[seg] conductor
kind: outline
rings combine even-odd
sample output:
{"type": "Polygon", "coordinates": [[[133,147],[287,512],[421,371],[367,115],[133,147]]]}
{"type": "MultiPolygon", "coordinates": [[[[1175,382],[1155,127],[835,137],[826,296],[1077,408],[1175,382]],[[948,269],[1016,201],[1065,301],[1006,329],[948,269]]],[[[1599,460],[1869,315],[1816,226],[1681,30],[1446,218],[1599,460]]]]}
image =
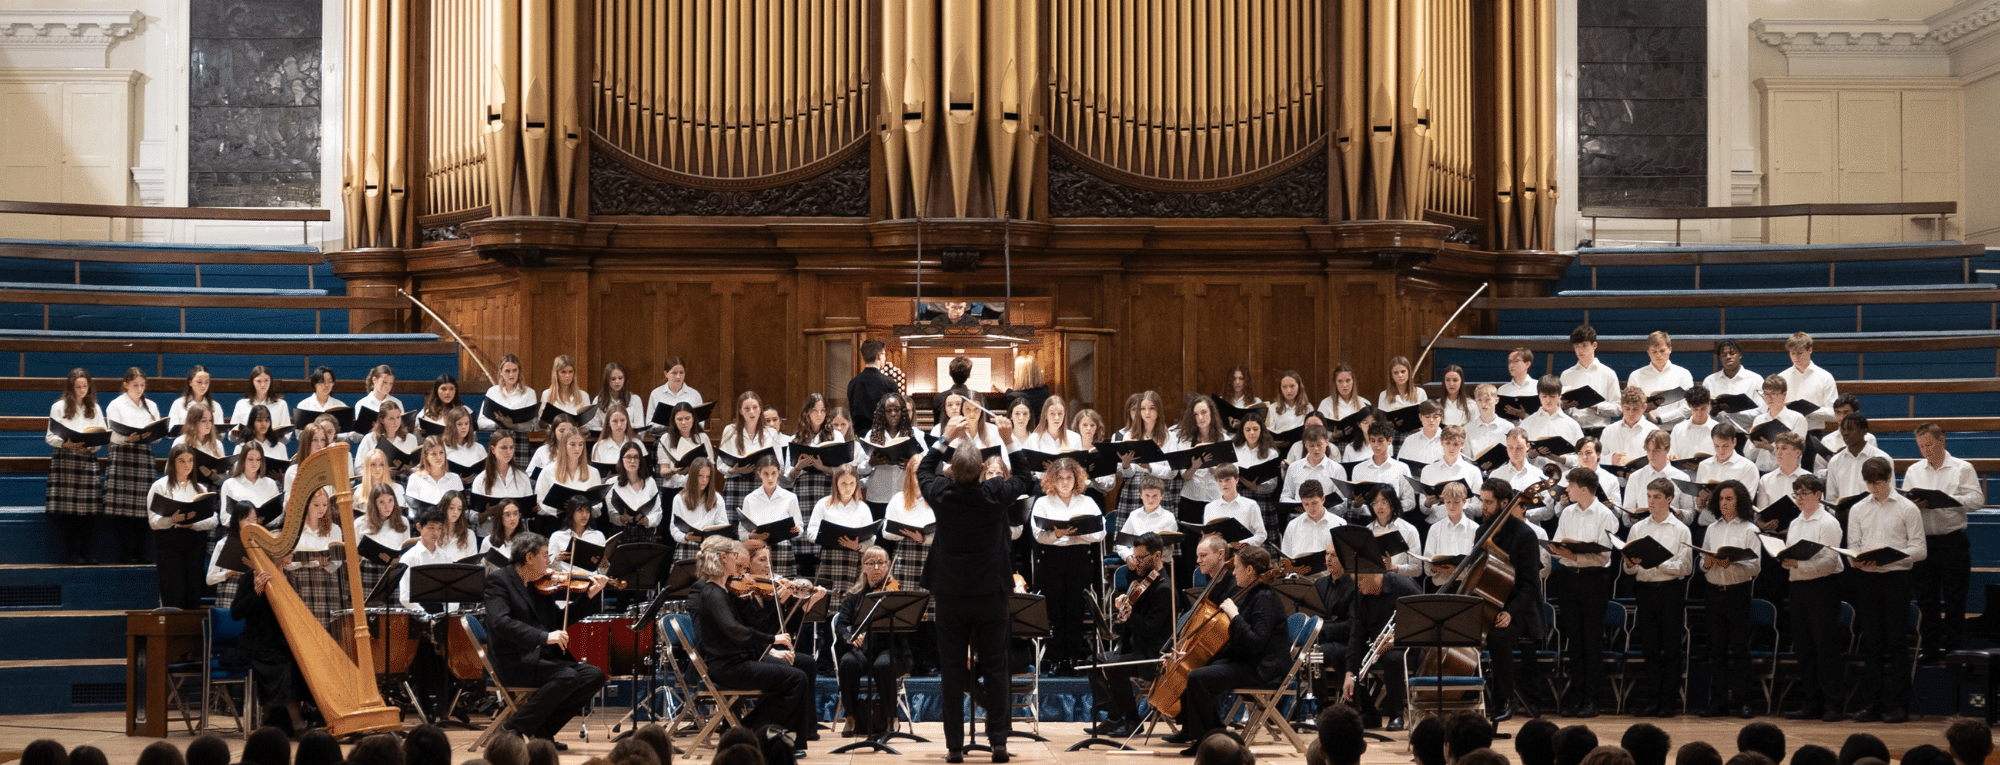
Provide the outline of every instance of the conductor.
{"type": "MultiPolygon", "coordinates": [[[[559,751],[568,747],[553,738],[606,685],[607,677],[601,669],[576,661],[567,653],[570,637],[563,628],[563,614],[553,598],[530,585],[550,573],[550,555],[545,538],[529,531],[514,538],[510,568],[495,570],[485,581],[485,614],[482,620],[492,638],[492,660],[506,685],[539,687],[520,706],[506,727],[520,735],[551,740],[559,751]]],[[[595,598],[607,584],[605,577],[593,575],[587,596],[595,598]]]]}
{"type": "MultiPolygon", "coordinates": [[[[993,763],[1009,762],[1005,742],[1011,729],[1007,672],[1009,624],[1008,600],[1011,589],[1009,512],[1016,498],[1028,493],[1031,485],[1024,477],[981,479],[983,468],[980,450],[966,442],[950,453],[948,468],[944,449],[930,451],[919,466],[918,475],[923,498],[935,511],[938,526],[926,582],[935,599],[943,719],[949,764],[963,762],[965,742],[962,696],[969,682],[968,648],[978,671],[986,699],[975,699],[985,710],[993,763]]],[[[966,419],[959,415],[948,422],[942,443],[950,444],[966,432],[966,419]]]]}

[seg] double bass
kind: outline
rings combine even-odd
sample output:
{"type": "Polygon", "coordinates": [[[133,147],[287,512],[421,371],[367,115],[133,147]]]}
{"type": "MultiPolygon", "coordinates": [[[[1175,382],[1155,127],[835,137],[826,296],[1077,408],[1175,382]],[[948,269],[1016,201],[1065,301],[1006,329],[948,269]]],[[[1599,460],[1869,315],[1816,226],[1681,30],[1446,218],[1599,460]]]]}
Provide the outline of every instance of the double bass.
{"type": "MultiPolygon", "coordinates": [[[[1534,484],[1521,491],[1502,508],[1487,517],[1472,549],[1440,587],[1437,594],[1477,596],[1484,602],[1485,624],[1490,624],[1503,609],[1514,588],[1515,571],[1508,555],[1493,539],[1518,503],[1546,492],[1555,486],[1556,481],[1546,480],[1534,484]]],[[[1472,676],[1478,674],[1480,650],[1477,646],[1441,649],[1419,649],[1415,664],[1420,674],[1428,676],[1472,676]]]]}
{"type": "MultiPolygon", "coordinates": [[[[1163,665],[1149,692],[1148,703],[1162,714],[1170,717],[1178,715],[1190,671],[1208,665],[1229,640],[1231,618],[1207,597],[1223,578],[1219,576],[1210,582],[1177,630],[1173,648],[1168,657],[1179,655],[1177,659],[1163,665]]],[[[1249,586],[1244,588],[1229,599],[1233,603],[1258,587],[1268,585],[1291,574],[1295,570],[1288,559],[1280,557],[1249,586]]]]}

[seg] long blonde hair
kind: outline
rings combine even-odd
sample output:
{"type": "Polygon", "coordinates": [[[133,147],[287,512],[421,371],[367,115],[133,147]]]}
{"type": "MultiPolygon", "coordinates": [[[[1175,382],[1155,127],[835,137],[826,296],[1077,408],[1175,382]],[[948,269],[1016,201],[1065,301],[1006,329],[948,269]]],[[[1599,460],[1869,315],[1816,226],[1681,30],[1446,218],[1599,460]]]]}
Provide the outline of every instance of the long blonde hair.
{"type": "Polygon", "coordinates": [[[570,356],[565,354],[555,357],[552,366],[549,387],[549,402],[574,407],[580,406],[584,397],[579,382],[580,374],[575,372],[576,365],[570,356]],[[573,375],[570,384],[566,387],[560,384],[559,379],[560,372],[566,368],[572,369],[573,375]]]}

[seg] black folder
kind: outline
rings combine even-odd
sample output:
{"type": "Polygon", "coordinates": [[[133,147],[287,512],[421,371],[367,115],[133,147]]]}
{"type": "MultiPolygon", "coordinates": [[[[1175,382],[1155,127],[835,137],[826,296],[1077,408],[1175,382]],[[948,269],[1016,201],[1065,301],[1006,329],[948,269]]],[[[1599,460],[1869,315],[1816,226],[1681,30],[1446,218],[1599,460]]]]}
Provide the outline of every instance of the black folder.
{"type": "Polygon", "coordinates": [[[1539,453],[1546,450],[1547,454],[1558,457],[1573,454],[1577,451],[1576,444],[1561,436],[1552,436],[1541,439],[1536,439],[1529,443],[1531,450],[1539,453]]]}
{"type": "Polygon", "coordinates": [[[1477,494],[1473,487],[1467,486],[1462,479],[1453,479],[1434,484],[1426,483],[1414,478],[1404,475],[1403,480],[1409,485],[1411,489],[1424,497],[1441,498],[1442,492],[1445,486],[1454,483],[1466,487],[1468,498],[1477,498],[1477,494]]]}
{"type": "Polygon", "coordinates": [[[1594,407],[1606,401],[1605,397],[1593,387],[1588,385],[1564,390],[1560,397],[1563,408],[1587,408],[1594,407]]]}
{"type": "Polygon", "coordinates": [[[182,522],[182,525],[190,525],[210,518],[216,515],[220,508],[219,495],[213,492],[204,492],[189,500],[175,500],[163,494],[154,494],[147,508],[154,514],[163,517],[169,517],[185,512],[193,513],[192,517],[182,522]]]}
{"type": "Polygon", "coordinates": [[[1767,554],[1778,561],[1791,560],[1805,561],[1817,555],[1824,550],[1829,549],[1827,545],[1809,540],[1802,540],[1787,546],[1784,539],[1774,535],[1764,534],[1759,536],[1767,554]]]}
{"type": "MultiPolygon", "coordinates": [[[[1040,530],[1049,530],[1056,527],[1065,526],[1075,529],[1074,535],[1083,535],[1104,532],[1104,516],[1097,514],[1079,514],[1065,521],[1060,521],[1042,517],[1035,517],[1034,521],[1040,530]]],[[[1248,538],[1249,534],[1246,529],[1244,536],[1248,538]]]]}
{"type": "Polygon", "coordinates": [[[261,525],[269,527],[284,511],[284,494],[278,494],[261,504],[255,505],[243,500],[229,499],[226,504],[232,519],[241,519],[253,513],[261,525]]]}
{"type": "Polygon", "coordinates": [[[191,442],[189,452],[193,457],[197,473],[203,470],[212,471],[218,483],[226,478],[233,463],[231,457],[219,457],[211,454],[199,448],[193,448],[191,442]]]}
{"type": "Polygon", "coordinates": [[[127,443],[146,443],[166,437],[170,427],[170,420],[166,418],[161,418],[142,426],[129,426],[115,420],[107,420],[108,428],[114,433],[125,438],[127,443]]]}
{"type": "Polygon", "coordinates": [[[1906,559],[1908,555],[1900,550],[1888,547],[1880,547],[1862,552],[1856,552],[1835,548],[1840,554],[1853,560],[1858,563],[1866,563],[1876,565],[1892,563],[1906,559]]]}
{"type": "Polygon", "coordinates": [[[1164,454],[1165,460],[1173,470],[1185,470],[1197,467],[1206,468],[1233,463],[1235,454],[1233,445],[1226,440],[1164,454]]]}
{"type": "Polygon", "coordinates": [[[614,490],[606,493],[607,510],[625,518],[630,522],[638,522],[638,518],[660,504],[660,497],[657,493],[636,507],[629,505],[619,493],[614,490]]]}
{"type": "Polygon", "coordinates": [[[1777,437],[1781,434],[1791,430],[1790,426],[1779,420],[1770,420],[1752,429],[1748,438],[1753,442],[1762,442],[1764,448],[1772,448],[1775,444],[1777,437]]]}
{"type": "Polygon", "coordinates": [[[1049,464],[1059,459],[1068,458],[1075,460],[1081,466],[1094,460],[1094,453],[1083,451],[1073,451],[1054,454],[1023,448],[1012,453],[1013,469],[1017,472],[1047,472],[1049,464]]]}
{"type": "Polygon", "coordinates": [[[1566,549],[1575,554],[1582,555],[1612,552],[1613,548],[1605,543],[1587,541],[1570,538],[1564,538],[1559,540],[1550,540],[1544,541],[1545,545],[1552,548],[1560,547],[1566,549]]]}
{"type": "MultiPolygon", "coordinates": [[[[672,411],[674,406],[663,402],[654,406],[650,418],[651,424],[671,430],[674,426],[672,422],[672,411]]],[[[689,405],[694,418],[696,430],[702,430],[711,417],[716,406],[716,402],[710,402],[698,405],[689,405]]]]}
{"type": "Polygon", "coordinates": [[[1706,556],[1733,562],[1745,561],[1754,559],[1761,555],[1761,550],[1730,546],[1724,546],[1714,550],[1710,550],[1695,546],[1691,544],[1686,544],[1689,548],[1706,556]]]}
{"type": "Polygon", "coordinates": [[[1490,473],[1511,462],[1504,441],[1490,446],[1476,457],[1473,462],[1483,473],[1490,473]]]}
{"type": "Polygon", "coordinates": [[[612,486],[608,483],[602,483],[581,489],[575,488],[559,483],[554,483],[550,487],[546,495],[540,500],[541,504],[564,512],[572,498],[581,496],[587,498],[591,505],[601,504],[612,486]]]}
{"type": "Polygon", "coordinates": [[[689,440],[682,443],[682,450],[678,452],[668,451],[663,440],[655,446],[665,458],[664,463],[673,465],[677,470],[684,470],[690,467],[695,460],[707,457],[710,452],[700,442],[689,440]]]}
{"type": "Polygon", "coordinates": [[[1306,577],[1328,570],[1325,549],[1295,557],[1290,558],[1293,568],[1306,577]]]}
{"type": "Polygon", "coordinates": [[[313,410],[298,408],[294,410],[296,419],[303,425],[315,421],[322,415],[333,417],[338,423],[337,431],[341,433],[355,432],[355,412],[353,408],[345,404],[335,403],[326,410],[313,410]]]}
{"type": "Polygon", "coordinates": [[[819,524],[819,535],[816,541],[821,548],[828,549],[847,549],[839,543],[841,538],[851,538],[864,545],[878,534],[878,523],[871,523],[858,527],[852,527],[821,520],[819,524]]]}
{"type": "Polygon", "coordinates": [[[1624,544],[1621,549],[1623,556],[1642,568],[1650,569],[1658,567],[1672,558],[1673,553],[1653,538],[1648,536],[1624,544]]]}
{"type": "MultiPolygon", "coordinates": [[[[389,468],[393,471],[409,468],[413,468],[417,465],[421,450],[420,444],[415,450],[407,452],[386,441],[376,440],[375,445],[376,449],[385,453],[389,468]]],[[[360,457],[365,458],[366,454],[360,457]]]]}
{"type": "Polygon", "coordinates": [[[791,540],[798,536],[800,532],[793,530],[799,528],[799,523],[787,516],[766,524],[751,527],[748,534],[763,533],[769,535],[765,540],[768,545],[774,545],[791,540]]]}
{"type": "Polygon", "coordinates": [[[1679,388],[1673,388],[1656,392],[1647,396],[1646,400],[1648,405],[1655,408],[1662,407],[1682,401],[1686,398],[1687,389],[1679,388]]]}
{"type": "Polygon", "coordinates": [[[1251,531],[1235,518],[1223,517],[1200,524],[1181,522],[1180,527],[1186,529],[1193,535],[1219,534],[1225,541],[1232,543],[1244,541],[1254,535],[1251,531]]]}
{"type": "Polygon", "coordinates": [[[1421,422],[1418,404],[1392,409],[1381,410],[1383,415],[1398,433],[1410,433],[1418,431],[1421,427],[1421,422]]]}
{"type": "Polygon", "coordinates": [[[682,531],[683,535],[694,534],[704,537],[719,535],[731,538],[737,538],[737,529],[734,523],[727,523],[706,527],[695,527],[679,517],[674,517],[672,521],[674,527],[682,531]]]}
{"type": "Polygon", "coordinates": [[[935,522],[921,527],[913,526],[890,519],[884,519],[882,526],[883,536],[892,537],[898,540],[908,539],[907,532],[914,531],[920,534],[928,541],[935,533],[937,526],[935,522]]]}
{"type": "Polygon", "coordinates": [[[1820,411],[1821,407],[1806,400],[1801,399],[1788,402],[1785,407],[1802,415],[1810,416],[1816,412],[1820,411]]]}
{"type": "Polygon", "coordinates": [[[1353,442],[1361,437],[1361,423],[1374,414],[1375,408],[1371,405],[1364,405],[1361,409],[1344,418],[1328,421],[1326,425],[1333,442],[1345,445],[1353,442]]]}
{"type": "Polygon", "coordinates": [[[922,452],[922,446],[915,437],[901,437],[879,445],[867,439],[860,441],[862,448],[872,461],[879,460],[880,464],[903,465],[913,456],[922,452]]]}
{"type": "Polygon", "coordinates": [[[83,443],[85,446],[93,448],[107,445],[114,431],[101,427],[87,427],[80,431],[69,428],[57,420],[50,419],[48,430],[66,442],[74,441],[83,443]]]}
{"type": "Polygon", "coordinates": [[[573,537],[570,546],[571,558],[570,565],[574,568],[589,572],[597,571],[602,565],[608,548],[614,545],[614,541],[618,538],[615,536],[602,545],[592,543],[573,537]]]}
{"type": "Polygon", "coordinates": [[[375,423],[379,416],[379,408],[355,408],[353,416],[352,432],[365,433],[372,431],[375,423]]]}
{"type": "Polygon", "coordinates": [[[1931,509],[1942,509],[1959,507],[1961,503],[1943,491],[1926,488],[1901,490],[1899,493],[1913,502],[1920,508],[1931,509]]]}
{"type": "Polygon", "coordinates": [[[1643,456],[1620,464],[1604,464],[1599,467],[1622,479],[1629,478],[1632,472],[1649,465],[1649,458],[1643,456]]]}
{"type": "Polygon", "coordinates": [[[1387,484],[1369,481],[1350,482],[1338,479],[1330,479],[1331,485],[1327,487],[1340,495],[1344,501],[1351,502],[1359,501],[1372,502],[1374,495],[1378,492],[1385,489],[1393,489],[1387,484]]]}
{"type": "Polygon", "coordinates": [[[1787,494],[1763,508],[1757,512],[1757,519],[1760,523],[1774,521],[1778,522],[1781,528],[1789,524],[1803,513],[1791,495],[1787,494]]]}
{"type": "Polygon", "coordinates": [[[422,437],[439,436],[444,434],[446,427],[445,423],[433,421],[419,415],[416,419],[416,430],[422,437]]]}
{"type": "Polygon", "coordinates": [[[1288,430],[1272,432],[1268,431],[1272,441],[1281,452],[1288,450],[1291,446],[1302,441],[1305,428],[1304,424],[1288,430]]]}
{"type": "Polygon", "coordinates": [[[582,428],[597,414],[597,407],[593,405],[588,405],[577,411],[572,412],[552,403],[543,403],[539,412],[539,419],[545,426],[552,426],[558,416],[567,416],[577,427],[582,428]]]}
{"type": "Polygon", "coordinates": [[[467,465],[451,462],[448,458],[447,463],[448,472],[459,475],[462,483],[469,485],[473,478],[484,471],[484,463],[478,463],[467,465]]]}
{"type": "Polygon", "coordinates": [[[366,535],[362,535],[356,547],[356,551],[361,559],[370,560],[386,565],[394,563],[399,559],[403,552],[420,541],[418,538],[413,537],[405,540],[399,548],[391,548],[366,535]]]}
{"type": "Polygon", "coordinates": [[[1238,465],[1238,480],[1250,484],[1259,484],[1276,478],[1283,474],[1284,462],[1283,457],[1275,457],[1266,461],[1248,466],[1238,465]]]}
{"type": "Polygon", "coordinates": [[[842,441],[824,444],[817,446],[810,446],[795,442],[790,445],[791,460],[795,462],[800,458],[806,456],[816,456],[824,468],[831,469],[850,464],[854,457],[854,443],[842,441]]]}
{"type": "Polygon", "coordinates": [[[483,416],[497,424],[503,420],[510,421],[514,430],[526,431],[534,429],[541,409],[540,403],[534,403],[518,408],[507,407],[497,404],[491,396],[483,400],[481,412],[483,416]]]}
{"type": "Polygon", "coordinates": [[[768,447],[756,450],[749,454],[738,456],[723,450],[718,450],[719,460],[726,469],[733,469],[742,465],[753,465],[766,456],[775,456],[774,449],[768,447]]]}
{"type": "Polygon", "coordinates": [[[1226,402],[1224,396],[1211,397],[1216,407],[1216,414],[1220,418],[1222,427],[1227,431],[1233,433],[1239,430],[1243,422],[1254,417],[1260,421],[1267,421],[1268,404],[1260,402],[1249,407],[1238,407],[1226,402]]]}
{"type": "Polygon", "coordinates": [[[1368,573],[1380,568],[1385,558],[1408,550],[1407,543],[1398,532],[1392,531],[1378,536],[1363,526],[1349,525],[1331,529],[1331,536],[1344,570],[1350,573],[1368,573]],[[1357,563],[1360,559],[1371,563],[1357,563]]]}
{"type": "Polygon", "coordinates": [[[1114,459],[1122,460],[1124,454],[1134,454],[1133,463],[1150,463],[1166,461],[1166,456],[1157,443],[1148,439],[1129,441],[1099,442],[1095,445],[1100,453],[1111,455],[1114,459]]]}
{"type": "Polygon", "coordinates": [[[1518,421],[1526,418],[1540,409],[1540,400],[1538,395],[1526,396],[1499,396],[1496,405],[1496,414],[1518,421]],[[1520,414],[1515,414],[1510,410],[1518,410],[1520,414]]]}

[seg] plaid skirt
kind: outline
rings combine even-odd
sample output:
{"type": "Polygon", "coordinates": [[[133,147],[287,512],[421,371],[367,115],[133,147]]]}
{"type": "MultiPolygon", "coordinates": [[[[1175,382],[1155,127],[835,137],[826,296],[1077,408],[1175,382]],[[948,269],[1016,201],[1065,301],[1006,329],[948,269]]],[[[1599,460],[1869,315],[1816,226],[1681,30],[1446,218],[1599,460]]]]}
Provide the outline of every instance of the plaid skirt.
{"type": "Polygon", "coordinates": [[[147,515],[146,502],[151,486],[158,476],[151,447],[143,444],[114,444],[109,447],[110,463],[104,486],[103,513],[109,516],[144,519],[147,515]]]}
{"type": "MultiPolygon", "coordinates": [[[[931,539],[928,536],[922,544],[908,541],[894,541],[894,549],[891,553],[892,566],[891,577],[897,580],[903,589],[919,589],[924,587],[924,575],[931,549],[931,539]]],[[[934,618],[935,598],[926,608],[926,619],[934,618]]]]}
{"type": "Polygon", "coordinates": [[[829,589],[842,590],[855,582],[860,577],[860,552],[842,548],[834,549],[820,548],[819,553],[819,562],[816,578],[826,581],[829,589]]]}
{"type": "MultiPolygon", "coordinates": [[[[761,483],[753,473],[739,476],[729,476],[725,480],[722,492],[723,501],[732,522],[742,524],[741,509],[744,499],[752,492],[761,487],[761,483]]],[[[801,510],[809,513],[810,507],[801,504],[801,510]]]]}
{"type": "Polygon", "coordinates": [[[787,541],[771,546],[772,576],[779,578],[792,578],[798,576],[798,571],[793,542],[787,541]]]}
{"type": "Polygon", "coordinates": [[[798,498],[800,511],[809,516],[820,500],[827,496],[831,490],[831,476],[807,468],[802,472],[790,488],[798,498]]]}
{"type": "MultiPolygon", "coordinates": [[[[324,625],[330,621],[334,611],[352,608],[346,594],[346,580],[336,569],[318,568],[301,568],[286,572],[288,581],[312,614],[324,625]]],[[[294,562],[305,562],[314,560],[329,561],[337,560],[332,550],[307,553],[297,553],[294,557],[294,562]]]]}
{"type": "Polygon", "coordinates": [[[359,567],[364,595],[371,592],[389,567],[370,557],[360,557],[359,562],[359,567]]]}
{"type": "Polygon", "coordinates": [[[215,602],[217,608],[224,609],[232,608],[238,589],[239,582],[246,576],[253,576],[253,574],[235,574],[225,578],[222,582],[216,585],[216,595],[215,602]]]}
{"type": "Polygon", "coordinates": [[[528,441],[527,434],[516,432],[515,445],[512,461],[514,469],[519,471],[526,472],[532,459],[535,449],[533,444],[528,441]]]}
{"type": "Polygon", "coordinates": [[[1280,507],[1277,501],[1280,491],[1274,488],[1272,491],[1261,493],[1247,493],[1243,494],[1255,501],[1259,508],[1265,529],[1266,538],[1265,545],[1275,548],[1284,531],[1289,520],[1290,513],[1285,509],[1280,507]]]}
{"type": "Polygon", "coordinates": [[[94,450],[84,453],[68,449],[55,449],[53,455],[45,495],[45,508],[48,513],[73,516],[94,516],[103,512],[104,492],[102,473],[94,450]]]}

